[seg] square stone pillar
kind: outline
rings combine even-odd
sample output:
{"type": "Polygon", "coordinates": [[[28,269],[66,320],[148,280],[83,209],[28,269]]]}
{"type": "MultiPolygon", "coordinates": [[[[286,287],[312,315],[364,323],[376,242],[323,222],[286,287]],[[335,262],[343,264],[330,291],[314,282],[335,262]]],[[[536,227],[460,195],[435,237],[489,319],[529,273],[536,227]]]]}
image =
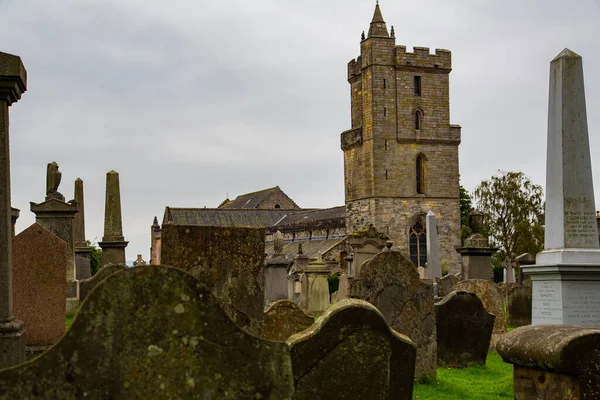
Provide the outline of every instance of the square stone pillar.
{"type": "Polygon", "coordinates": [[[27,75],[20,57],[0,52],[0,369],[6,368],[21,363],[25,361],[25,350],[23,322],[15,319],[13,314],[12,283],[12,240],[10,166],[9,131],[9,106],[20,99],[22,93],[26,91],[27,75]]]}

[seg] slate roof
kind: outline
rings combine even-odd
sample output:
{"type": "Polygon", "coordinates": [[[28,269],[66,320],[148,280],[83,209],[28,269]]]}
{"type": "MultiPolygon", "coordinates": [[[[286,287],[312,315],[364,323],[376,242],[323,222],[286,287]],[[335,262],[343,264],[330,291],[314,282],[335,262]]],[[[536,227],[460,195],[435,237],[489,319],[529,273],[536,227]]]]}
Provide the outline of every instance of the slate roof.
{"type": "Polygon", "coordinates": [[[256,209],[231,209],[225,208],[221,209],[207,208],[176,208],[166,207],[163,219],[163,224],[202,226],[244,227],[268,227],[272,226],[287,215],[293,213],[301,210],[292,210],[270,209],[266,210],[256,209]]]}
{"type": "Polygon", "coordinates": [[[227,199],[219,206],[220,208],[235,209],[254,209],[260,206],[260,205],[267,197],[275,192],[280,192],[294,204],[296,209],[300,209],[295,202],[281,190],[279,186],[270,188],[237,196],[232,202],[227,199]]]}
{"type": "Polygon", "coordinates": [[[311,210],[302,210],[299,212],[288,213],[270,229],[273,232],[280,230],[283,232],[303,231],[309,229],[345,228],[345,206],[332,207],[334,208],[311,210]]]}
{"type": "MultiPolygon", "coordinates": [[[[284,242],[283,253],[288,259],[292,259],[297,255],[298,249],[298,244],[302,243],[303,253],[310,259],[316,259],[318,251],[323,255],[346,240],[344,236],[343,238],[333,238],[317,240],[306,240],[286,241],[284,242]]],[[[273,242],[266,242],[265,251],[268,257],[273,255],[274,251],[273,242]]]]}

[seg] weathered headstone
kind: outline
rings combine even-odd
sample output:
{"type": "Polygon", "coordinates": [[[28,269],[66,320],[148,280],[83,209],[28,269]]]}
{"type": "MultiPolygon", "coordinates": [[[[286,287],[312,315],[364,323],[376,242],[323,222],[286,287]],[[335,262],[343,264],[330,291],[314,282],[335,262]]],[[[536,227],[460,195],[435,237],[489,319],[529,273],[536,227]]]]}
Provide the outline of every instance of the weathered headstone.
{"type": "Polygon", "coordinates": [[[224,309],[237,324],[259,334],[264,311],[264,277],[265,231],[260,228],[235,228],[169,225],[165,224],[162,229],[161,259],[164,264],[172,265],[184,270],[196,277],[213,292],[222,303],[224,309]]]}
{"type": "Polygon", "coordinates": [[[91,271],[90,254],[92,250],[87,244],[85,237],[85,222],[84,199],[83,181],[80,178],[76,178],[74,186],[74,199],[78,204],[78,211],[75,215],[73,221],[73,232],[76,272],[76,280],[86,279],[91,277],[91,271]]]}
{"type": "Polygon", "coordinates": [[[274,253],[267,261],[265,267],[265,303],[267,306],[278,300],[289,299],[288,274],[288,269],[292,261],[287,258],[283,252],[284,239],[282,234],[279,230],[273,235],[274,253]]]}
{"type": "Polygon", "coordinates": [[[362,267],[361,279],[356,279],[351,283],[350,297],[365,300],[376,306],[393,329],[408,336],[417,346],[417,354],[415,378],[420,379],[424,377],[435,378],[436,374],[437,361],[436,322],[433,293],[433,286],[430,280],[420,280],[413,263],[399,252],[395,251],[381,252],[362,267]]]}
{"type": "Polygon", "coordinates": [[[125,249],[128,243],[123,237],[121,208],[120,193],[119,175],[116,171],[112,170],[107,173],[106,178],[105,218],[104,223],[104,235],[102,239],[98,244],[102,249],[102,264],[115,263],[126,264],[125,249]]]}
{"type": "Polygon", "coordinates": [[[435,304],[436,310],[437,347],[438,363],[446,365],[464,365],[472,363],[483,365],[485,364],[494,325],[495,316],[487,312],[480,299],[473,293],[462,291],[453,291],[442,300],[435,304]]]}
{"type": "Polygon", "coordinates": [[[289,338],[287,342],[291,350],[293,374],[296,390],[295,400],[314,399],[411,399],[415,367],[415,347],[409,338],[396,332],[390,328],[382,314],[373,306],[363,301],[346,299],[333,306],[310,328],[289,338]]]}
{"type": "Polygon", "coordinates": [[[504,335],[498,343],[497,350],[505,362],[513,364],[514,396],[515,400],[542,399],[579,399],[594,400],[600,398],[600,329],[566,325],[538,325],[518,328],[504,335]]]}
{"type": "Polygon", "coordinates": [[[454,286],[454,290],[460,290],[474,293],[482,302],[486,310],[495,316],[492,338],[490,345],[490,349],[495,349],[496,344],[501,335],[506,332],[506,322],[504,314],[504,303],[502,291],[500,289],[494,282],[484,279],[470,279],[472,280],[460,281],[454,286]]]}
{"type": "Polygon", "coordinates": [[[515,271],[513,267],[513,263],[511,259],[507,258],[505,261],[503,269],[503,282],[508,284],[512,284],[516,283],[515,271]]]}
{"type": "Polygon", "coordinates": [[[79,281],[80,291],[80,301],[83,302],[84,300],[93,289],[104,280],[113,274],[128,269],[127,265],[123,264],[113,263],[109,263],[109,264],[102,266],[93,277],[79,281]]]}
{"type": "Polygon", "coordinates": [[[14,309],[15,316],[26,323],[25,345],[44,345],[56,343],[65,332],[65,315],[66,311],[65,294],[66,283],[64,275],[67,254],[65,242],[39,224],[35,223],[13,238],[13,287],[14,309]]]}
{"type": "Polygon", "coordinates": [[[507,321],[509,326],[514,327],[518,327],[531,324],[532,314],[532,288],[528,286],[518,285],[510,285],[507,289],[506,299],[507,321]]]}
{"type": "Polygon", "coordinates": [[[291,399],[293,395],[293,384],[290,353],[287,344],[267,341],[251,336],[235,325],[221,308],[218,300],[197,280],[179,269],[160,266],[142,266],[112,275],[90,294],[76,316],[72,326],[60,342],[35,360],[15,368],[0,371],[0,399],[44,398],[69,399],[200,398],[238,399],[242,398],[291,399]]]}
{"type": "Polygon", "coordinates": [[[587,123],[582,58],[569,49],[565,49],[550,63],[550,79],[548,125],[546,181],[545,226],[544,250],[536,256],[536,265],[521,266],[522,271],[531,276],[533,287],[532,324],[568,324],[600,327],[600,254],[587,123]]]}
{"type": "Polygon", "coordinates": [[[265,312],[263,323],[263,329],[262,336],[268,340],[279,341],[285,341],[291,336],[310,327],[314,322],[314,318],[304,313],[296,303],[290,300],[281,300],[272,304],[265,312]]]}
{"type": "Polygon", "coordinates": [[[364,263],[372,258],[386,247],[389,237],[380,232],[371,224],[349,234],[347,241],[352,249],[352,259],[347,272],[349,276],[359,278],[361,272],[361,268],[364,263]]]}
{"type": "Polygon", "coordinates": [[[23,362],[25,357],[25,347],[23,337],[23,322],[16,319],[13,314],[12,281],[12,249],[10,163],[9,136],[9,114],[8,107],[19,100],[22,94],[26,91],[27,81],[27,74],[20,57],[0,52],[0,369],[23,362]]]}
{"type": "Polygon", "coordinates": [[[454,290],[455,285],[459,280],[458,276],[450,272],[449,274],[437,279],[438,287],[438,297],[444,297],[454,290]]]}
{"type": "Polygon", "coordinates": [[[436,218],[434,212],[430,210],[426,216],[426,233],[427,255],[427,259],[426,278],[434,280],[442,277],[441,263],[439,243],[436,218]]]}

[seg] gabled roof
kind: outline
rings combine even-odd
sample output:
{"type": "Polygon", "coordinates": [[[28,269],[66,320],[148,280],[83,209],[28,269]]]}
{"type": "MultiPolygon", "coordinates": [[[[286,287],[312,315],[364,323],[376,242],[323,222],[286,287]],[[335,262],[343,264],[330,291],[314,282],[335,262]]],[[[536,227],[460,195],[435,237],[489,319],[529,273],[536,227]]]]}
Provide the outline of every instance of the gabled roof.
{"type": "Polygon", "coordinates": [[[254,209],[258,208],[263,201],[273,194],[279,193],[286,197],[292,203],[293,203],[296,209],[300,209],[295,202],[281,190],[279,186],[274,187],[258,191],[240,195],[233,200],[228,202],[225,200],[218,208],[239,209],[254,209]]]}
{"type": "Polygon", "coordinates": [[[176,208],[166,207],[163,220],[163,224],[202,226],[246,227],[268,227],[272,226],[287,215],[299,211],[295,210],[267,209],[269,210],[253,209],[231,209],[225,208],[221,209],[207,208],[176,208]]]}

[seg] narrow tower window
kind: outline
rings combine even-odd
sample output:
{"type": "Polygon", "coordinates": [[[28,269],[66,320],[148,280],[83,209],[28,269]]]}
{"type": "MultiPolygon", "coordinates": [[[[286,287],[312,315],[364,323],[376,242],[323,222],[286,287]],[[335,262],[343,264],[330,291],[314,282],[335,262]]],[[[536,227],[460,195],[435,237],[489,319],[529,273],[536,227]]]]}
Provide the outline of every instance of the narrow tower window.
{"type": "Polygon", "coordinates": [[[414,120],[415,126],[415,130],[420,131],[422,127],[422,124],[423,112],[419,109],[418,108],[415,112],[414,116],[415,122],[414,120]]]}
{"type": "Polygon", "coordinates": [[[415,264],[416,267],[425,267],[427,260],[427,252],[425,230],[424,224],[419,220],[411,226],[409,236],[409,249],[411,261],[415,264]]]}
{"type": "Polygon", "coordinates": [[[421,96],[421,76],[414,76],[414,95],[417,96],[421,96]]]}
{"type": "Polygon", "coordinates": [[[388,108],[384,107],[384,117],[387,116],[387,109],[388,108]]]}
{"type": "Polygon", "coordinates": [[[386,83],[386,79],[383,79],[383,88],[386,89],[387,88],[386,83]]]}
{"type": "Polygon", "coordinates": [[[388,180],[388,174],[389,176],[388,172],[389,170],[386,169],[386,180],[388,180]]]}
{"type": "Polygon", "coordinates": [[[415,169],[416,175],[416,188],[417,194],[425,194],[425,157],[421,154],[419,154],[416,159],[416,171],[415,169]]]}

